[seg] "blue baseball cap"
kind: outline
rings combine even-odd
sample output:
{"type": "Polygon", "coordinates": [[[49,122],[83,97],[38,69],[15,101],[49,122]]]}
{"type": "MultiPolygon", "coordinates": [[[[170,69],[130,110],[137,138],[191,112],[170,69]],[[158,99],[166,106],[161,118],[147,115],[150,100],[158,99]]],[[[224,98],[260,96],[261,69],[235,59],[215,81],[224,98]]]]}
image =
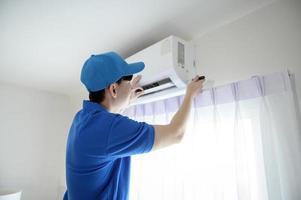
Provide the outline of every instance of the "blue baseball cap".
{"type": "Polygon", "coordinates": [[[86,60],[81,71],[81,75],[80,80],[84,84],[88,91],[93,92],[101,90],[105,88],[111,84],[117,81],[124,76],[131,75],[139,72],[143,70],[145,66],[143,62],[140,62],[128,64],[122,57],[115,52],[109,52],[102,54],[97,55],[93,55],[88,59],[86,60]]]}

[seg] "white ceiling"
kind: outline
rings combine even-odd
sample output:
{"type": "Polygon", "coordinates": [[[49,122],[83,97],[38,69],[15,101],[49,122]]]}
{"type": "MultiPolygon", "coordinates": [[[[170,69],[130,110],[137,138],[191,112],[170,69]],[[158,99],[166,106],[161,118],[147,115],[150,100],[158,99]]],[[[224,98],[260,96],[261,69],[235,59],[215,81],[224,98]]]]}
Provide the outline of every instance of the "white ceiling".
{"type": "Polygon", "coordinates": [[[176,35],[185,39],[190,40],[211,30],[225,23],[232,21],[253,11],[271,2],[273,0],[106,0],[29,0],[25,1],[15,0],[0,0],[0,81],[69,95],[78,95],[83,89],[79,80],[80,72],[83,62],[93,53],[99,53],[112,50],[119,52],[126,57],[169,35],[176,35]]]}

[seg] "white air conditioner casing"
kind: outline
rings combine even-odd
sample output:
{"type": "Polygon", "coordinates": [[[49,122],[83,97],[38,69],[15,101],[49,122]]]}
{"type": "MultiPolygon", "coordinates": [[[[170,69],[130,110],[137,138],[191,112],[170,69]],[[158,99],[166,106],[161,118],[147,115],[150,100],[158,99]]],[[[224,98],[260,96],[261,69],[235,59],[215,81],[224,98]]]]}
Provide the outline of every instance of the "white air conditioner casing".
{"type": "Polygon", "coordinates": [[[170,36],[125,59],[128,63],[139,62],[141,61],[145,63],[145,69],[141,72],[142,78],[140,81],[140,85],[144,88],[144,95],[138,98],[133,104],[141,104],[159,100],[184,94],[186,89],[187,84],[192,78],[196,76],[196,69],[194,65],[194,53],[192,44],[189,43],[175,36],[170,36]]]}

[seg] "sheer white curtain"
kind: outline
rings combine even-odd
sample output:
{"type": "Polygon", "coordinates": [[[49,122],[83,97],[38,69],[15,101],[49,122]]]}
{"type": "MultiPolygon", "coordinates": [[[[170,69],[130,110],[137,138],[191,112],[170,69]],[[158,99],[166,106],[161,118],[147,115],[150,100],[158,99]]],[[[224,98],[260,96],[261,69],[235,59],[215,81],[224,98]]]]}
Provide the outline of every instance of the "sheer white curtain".
{"type": "MultiPolygon", "coordinates": [[[[301,200],[301,155],[300,124],[295,106],[289,76],[284,72],[262,76],[258,76],[251,79],[230,84],[205,91],[195,99],[192,113],[187,131],[183,140],[180,144],[146,154],[132,157],[130,200],[137,200],[263,200],[301,200]]],[[[145,121],[152,124],[164,124],[169,123],[184,97],[182,96],[129,108],[125,113],[130,117],[140,121],[145,121]]]]}

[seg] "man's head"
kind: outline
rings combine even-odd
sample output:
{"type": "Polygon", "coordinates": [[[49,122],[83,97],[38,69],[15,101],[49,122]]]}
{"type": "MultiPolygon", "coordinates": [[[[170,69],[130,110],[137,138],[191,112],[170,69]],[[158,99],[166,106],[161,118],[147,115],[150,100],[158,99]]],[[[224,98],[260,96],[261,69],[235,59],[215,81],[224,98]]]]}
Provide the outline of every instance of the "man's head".
{"type": "Polygon", "coordinates": [[[122,109],[129,105],[130,101],[130,97],[132,90],[131,82],[133,75],[128,75],[130,76],[124,76],[114,83],[111,84],[107,87],[101,90],[93,92],[91,90],[89,93],[89,100],[92,102],[99,103],[104,105],[114,111],[117,111],[122,109]]]}
{"type": "Polygon", "coordinates": [[[140,72],[144,69],[144,63],[142,62],[134,63],[130,64],[126,63],[123,58],[116,53],[112,52],[98,55],[92,55],[85,63],[82,69],[81,74],[81,81],[86,87],[89,92],[89,97],[91,101],[103,104],[105,106],[110,110],[114,112],[118,112],[120,110],[125,108],[130,102],[131,95],[132,91],[132,81],[133,74],[140,72]]]}

